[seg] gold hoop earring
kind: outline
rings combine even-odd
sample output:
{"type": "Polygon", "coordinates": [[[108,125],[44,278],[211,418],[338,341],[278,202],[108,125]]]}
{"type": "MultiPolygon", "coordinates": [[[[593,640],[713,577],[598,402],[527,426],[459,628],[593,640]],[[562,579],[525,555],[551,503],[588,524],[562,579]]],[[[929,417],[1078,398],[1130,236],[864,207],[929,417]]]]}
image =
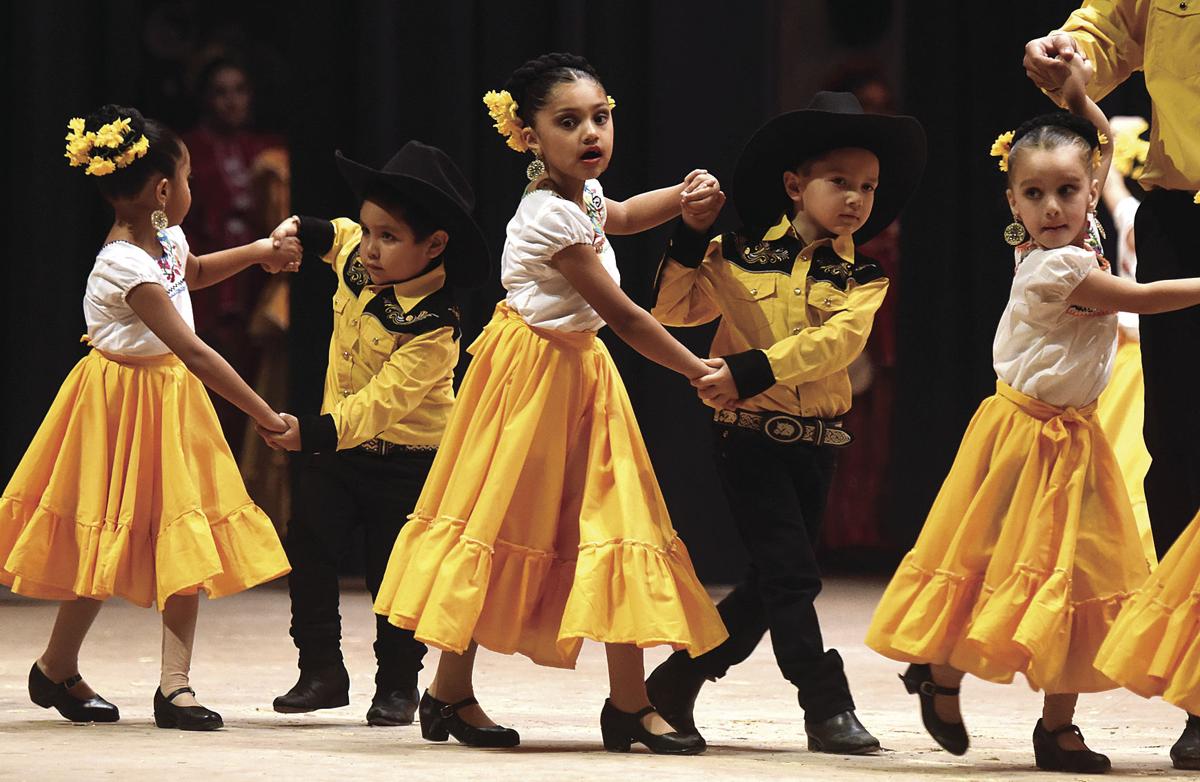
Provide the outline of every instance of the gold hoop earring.
{"type": "Polygon", "coordinates": [[[165,231],[169,226],[169,221],[165,212],[161,209],[156,209],[151,213],[150,220],[156,231],[165,231]]]}
{"type": "Polygon", "coordinates": [[[533,160],[528,165],[526,171],[526,176],[529,181],[533,181],[543,176],[545,172],[545,165],[539,155],[535,151],[533,160]]]}
{"type": "Polygon", "coordinates": [[[1017,246],[1025,242],[1028,237],[1026,228],[1015,215],[1012,222],[1005,227],[1003,233],[1004,241],[1011,246],[1017,246]]]}

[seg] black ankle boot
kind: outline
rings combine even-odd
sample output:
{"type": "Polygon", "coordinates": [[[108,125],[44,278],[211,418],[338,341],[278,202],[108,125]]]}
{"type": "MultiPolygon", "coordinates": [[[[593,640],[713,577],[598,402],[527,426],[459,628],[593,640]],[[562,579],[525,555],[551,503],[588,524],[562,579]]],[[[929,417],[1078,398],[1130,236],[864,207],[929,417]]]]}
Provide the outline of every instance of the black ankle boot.
{"type": "Polygon", "coordinates": [[[420,701],[418,710],[422,735],[425,739],[436,742],[444,742],[451,736],[464,745],[481,748],[506,748],[518,746],[520,741],[518,731],[501,726],[476,727],[463,720],[457,713],[461,708],[479,704],[473,696],[452,704],[435,699],[426,690],[420,701]]]}
{"type": "Polygon", "coordinates": [[[377,689],[366,715],[367,723],[372,726],[407,726],[413,723],[418,704],[419,694],[416,686],[399,688],[381,687],[377,689]]]}
{"type": "Polygon", "coordinates": [[[909,693],[919,695],[921,714],[923,723],[930,736],[944,749],[954,755],[964,755],[969,747],[969,738],[963,723],[955,723],[944,721],[937,715],[934,703],[934,695],[957,696],[961,689],[942,687],[935,684],[932,677],[931,665],[925,664],[911,664],[900,678],[909,693]]]}
{"type": "Polygon", "coordinates": [[[68,690],[80,682],[83,678],[77,674],[59,683],[52,682],[40,669],[35,662],[31,668],[28,679],[28,690],[30,698],[35,704],[43,708],[53,707],[66,719],[73,722],[115,722],[119,720],[119,709],[98,694],[84,701],[71,695],[68,690]]]}
{"type": "Polygon", "coordinates": [[[813,721],[805,720],[805,729],[808,740],[808,747],[810,751],[830,754],[857,755],[873,754],[881,750],[879,742],[858,720],[853,710],[848,710],[821,721],[813,721]]]}
{"type": "Polygon", "coordinates": [[[690,669],[687,653],[680,651],[672,654],[651,673],[646,682],[647,693],[650,701],[662,718],[681,734],[700,736],[694,721],[693,713],[695,702],[706,678],[690,669]]]}
{"type": "Polygon", "coordinates": [[[1170,757],[1175,768],[1185,770],[1200,770],[1200,716],[1189,714],[1184,730],[1180,737],[1170,750],[1170,757]]]}
{"type": "Polygon", "coordinates": [[[633,713],[623,712],[614,706],[607,698],[600,717],[603,744],[606,750],[613,752],[629,752],[633,742],[640,742],[656,754],[679,755],[694,755],[702,753],[706,750],[706,742],[698,733],[686,734],[674,731],[666,734],[654,734],[647,730],[642,722],[642,718],[656,711],[652,705],[633,713]]]}
{"type": "Polygon", "coordinates": [[[1106,773],[1112,768],[1108,757],[1085,748],[1081,750],[1065,750],[1060,747],[1057,740],[1059,735],[1072,732],[1083,742],[1083,735],[1077,726],[1070,724],[1051,731],[1046,728],[1043,721],[1039,718],[1033,734],[1033,742],[1036,764],[1039,769],[1080,773],[1106,773]]]}
{"type": "Polygon", "coordinates": [[[155,723],[158,728],[170,728],[188,731],[210,731],[219,729],[224,726],[222,718],[218,713],[202,706],[177,706],[172,703],[173,699],[183,693],[196,694],[189,686],[174,690],[169,696],[164,696],[160,688],[156,690],[153,701],[153,710],[155,723]]]}
{"type": "Polygon", "coordinates": [[[301,669],[298,681],[287,693],[274,699],[273,708],[277,713],[305,713],[320,709],[335,708],[349,705],[349,678],[346,669],[340,665],[316,669],[301,669]]]}

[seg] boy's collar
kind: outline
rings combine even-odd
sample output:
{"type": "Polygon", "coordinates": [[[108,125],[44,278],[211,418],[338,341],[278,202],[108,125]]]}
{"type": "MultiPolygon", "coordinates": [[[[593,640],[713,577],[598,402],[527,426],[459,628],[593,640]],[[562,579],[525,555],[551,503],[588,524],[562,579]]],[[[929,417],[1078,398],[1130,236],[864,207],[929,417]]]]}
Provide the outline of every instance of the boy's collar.
{"type": "Polygon", "coordinates": [[[379,285],[368,284],[368,288],[376,293],[391,288],[396,296],[397,301],[406,311],[430,295],[443,287],[446,281],[446,271],[444,263],[439,263],[420,275],[402,282],[379,285]]]}
{"type": "MultiPolygon", "coordinates": [[[[855,248],[852,236],[838,236],[833,238],[825,238],[814,241],[805,246],[805,248],[826,245],[830,245],[842,259],[853,264],[855,257],[855,248]]],[[[791,220],[783,215],[778,223],[766,232],[763,237],[763,241],[772,241],[787,235],[794,237],[799,241],[803,241],[791,220]]]]}

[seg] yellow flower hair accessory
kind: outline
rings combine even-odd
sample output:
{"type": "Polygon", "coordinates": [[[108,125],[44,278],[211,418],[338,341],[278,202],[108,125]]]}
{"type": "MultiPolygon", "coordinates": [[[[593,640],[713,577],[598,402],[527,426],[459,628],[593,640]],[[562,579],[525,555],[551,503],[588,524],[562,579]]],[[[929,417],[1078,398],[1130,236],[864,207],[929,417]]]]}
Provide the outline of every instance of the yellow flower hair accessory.
{"type": "Polygon", "coordinates": [[[1114,136],[1113,165],[1117,172],[1126,177],[1139,177],[1143,172],[1149,149],[1149,141],[1140,136],[1149,129],[1149,125],[1143,118],[1135,117],[1128,120],[1113,118],[1114,136]]]}
{"type": "Polygon", "coordinates": [[[1008,172],[1009,168],[1008,164],[1015,131],[1008,131],[999,135],[993,143],[990,150],[990,155],[999,158],[998,166],[1000,171],[1004,172],[1008,172]]]}
{"type": "Polygon", "coordinates": [[[611,95],[606,96],[608,104],[610,111],[614,109],[616,105],[615,101],[611,95]]]}
{"type": "Polygon", "coordinates": [[[87,131],[84,119],[76,117],[69,119],[65,155],[72,167],[86,166],[85,174],[93,176],[104,176],[127,166],[148,152],[149,142],[145,135],[141,135],[121,153],[113,155],[114,151],[124,144],[131,129],[131,119],[119,118],[103,126],[95,132],[87,131]]]}
{"type": "Polygon", "coordinates": [[[1198,190],[1193,199],[1194,203],[1200,205],[1200,190],[1199,192],[1198,190]]]}
{"type": "Polygon", "coordinates": [[[507,90],[497,91],[488,91],[482,98],[498,133],[505,137],[507,146],[518,152],[526,152],[528,148],[520,134],[523,124],[517,114],[517,105],[511,94],[507,90]]]}

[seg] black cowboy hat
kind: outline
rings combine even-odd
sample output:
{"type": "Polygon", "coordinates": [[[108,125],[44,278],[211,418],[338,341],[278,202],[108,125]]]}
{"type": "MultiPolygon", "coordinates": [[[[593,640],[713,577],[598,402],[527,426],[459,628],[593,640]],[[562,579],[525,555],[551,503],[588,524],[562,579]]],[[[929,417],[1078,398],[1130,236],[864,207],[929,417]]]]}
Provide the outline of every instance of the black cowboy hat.
{"type": "Polygon", "coordinates": [[[768,121],[748,141],[736,165],[730,193],[748,233],[766,231],[786,212],[790,212],[791,202],[784,189],[783,172],[825,152],[844,147],[864,148],[876,153],[880,163],[880,178],[871,216],[854,235],[855,243],[862,243],[876,235],[894,220],[916,188],[926,161],[926,136],[920,123],[913,117],[864,113],[856,96],[845,92],[817,92],[807,108],[781,114],[768,121]]]}
{"type": "Polygon", "coordinates": [[[348,158],[339,150],[334,153],[339,170],[360,200],[375,185],[395,192],[430,215],[450,236],[444,255],[448,281],[456,286],[467,287],[478,285],[487,279],[491,270],[490,256],[482,231],[471,216],[474,204],[473,190],[465,177],[447,154],[438,148],[413,140],[406,143],[382,168],[377,170],[348,158]]]}

